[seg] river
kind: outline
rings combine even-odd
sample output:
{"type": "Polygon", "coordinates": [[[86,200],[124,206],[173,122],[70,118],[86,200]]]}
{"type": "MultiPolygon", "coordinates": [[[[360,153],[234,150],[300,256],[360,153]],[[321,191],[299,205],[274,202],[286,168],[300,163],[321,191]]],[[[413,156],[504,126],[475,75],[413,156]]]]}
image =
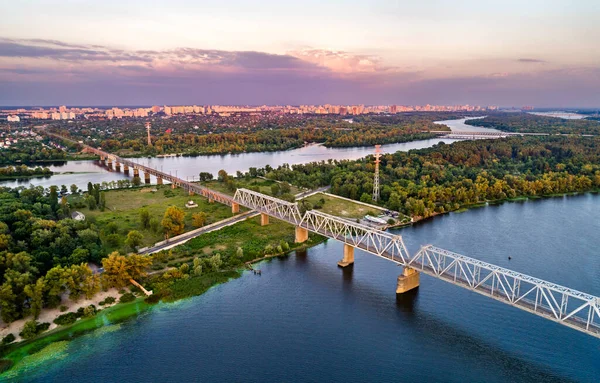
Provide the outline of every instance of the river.
{"type": "MultiPolygon", "coordinates": [[[[285,151],[248,153],[191,157],[139,158],[134,160],[140,163],[166,172],[170,172],[183,179],[198,178],[199,172],[209,172],[216,175],[219,170],[223,169],[232,175],[239,171],[245,172],[251,167],[261,168],[267,165],[277,167],[286,163],[291,165],[333,159],[341,160],[345,159],[354,160],[374,153],[374,147],[328,148],[319,144],[313,144],[301,148],[285,151]]],[[[128,178],[125,174],[100,167],[96,161],[70,161],[60,164],[48,166],[51,171],[58,173],[53,176],[29,179],[0,181],[0,186],[12,187],[33,185],[45,187],[76,184],[79,188],[86,190],[88,182],[99,183],[128,178]]],[[[444,139],[437,138],[403,143],[381,145],[382,153],[390,153],[430,147],[440,142],[451,143],[457,139],[444,139]]],[[[449,126],[452,131],[496,131],[491,129],[470,126],[465,124],[466,119],[439,121],[435,123],[449,126]]],[[[154,176],[150,181],[155,182],[154,176]]]]}
{"type": "MultiPolygon", "coordinates": [[[[44,363],[23,377],[24,381],[99,382],[115,381],[134,382],[248,381],[263,382],[329,381],[360,382],[368,381],[443,382],[596,382],[600,373],[600,340],[425,275],[421,275],[421,285],[414,296],[397,300],[395,294],[396,278],[402,270],[389,262],[357,250],[354,268],[340,269],[336,265],[342,254],[342,244],[331,240],[305,252],[261,263],[262,276],[245,273],[241,278],[213,288],[203,295],[172,304],[161,304],[152,310],[122,324],[112,332],[93,333],[70,341],[65,358],[44,363]]],[[[397,231],[404,239],[410,252],[415,252],[423,244],[432,244],[600,296],[600,258],[596,255],[600,244],[600,195],[585,195],[509,203],[440,216],[397,231]]]]}

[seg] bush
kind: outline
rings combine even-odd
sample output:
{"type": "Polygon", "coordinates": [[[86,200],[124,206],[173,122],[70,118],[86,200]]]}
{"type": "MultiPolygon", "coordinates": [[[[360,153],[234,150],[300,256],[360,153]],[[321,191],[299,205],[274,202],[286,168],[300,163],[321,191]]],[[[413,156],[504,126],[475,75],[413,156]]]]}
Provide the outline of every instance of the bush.
{"type": "Polygon", "coordinates": [[[159,302],[161,298],[162,297],[158,294],[152,294],[144,299],[145,302],[149,304],[155,304],[159,302]]]}
{"type": "Polygon", "coordinates": [[[93,316],[95,315],[97,311],[95,305],[92,304],[92,305],[87,306],[84,310],[84,317],[88,318],[93,316]]]}
{"type": "Polygon", "coordinates": [[[131,302],[135,300],[135,296],[131,293],[126,293],[121,296],[119,301],[120,303],[124,303],[131,302]]]}
{"type": "Polygon", "coordinates": [[[11,333],[2,338],[2,344],[5,345],[9,344],[15,341],[16,337],[11,333]]]}
{"type": "Polygon", "coordinates": [[[394,219],[390,218],[387,220],[387,223],[390,225],[394,225],[396,222],[394,219]]]}
{"type": "Polygon", "coordinates": [[[110,297],[106,297],[103,301],[99,302],[99,305],[103,306],[109,304],[113,304],[116,300],[116,298],[109,296],[110,297]]]}
{"type": "Polygon", "coordinates": [[[77,319],[78,317],[76,313],[70,312],[69,313],[63,314],[54,319],[54,323],[58,325],[68,325],[74,323],[77,319]]]}
{"type": "Polygon", "coordinates": [[[25,323],[23,329],[19,335],[24,339],[29,339],[34,338],[37,334],[37,328],[38,324],[35,320],[31,320],[26,322],[25,323]]]}
{"type": "Polygon", "coordinates": [[[63,305],[61,305],[59,309],[61,313],[62,312],[65,312],[68,308],[67,306],[63,305]]]}

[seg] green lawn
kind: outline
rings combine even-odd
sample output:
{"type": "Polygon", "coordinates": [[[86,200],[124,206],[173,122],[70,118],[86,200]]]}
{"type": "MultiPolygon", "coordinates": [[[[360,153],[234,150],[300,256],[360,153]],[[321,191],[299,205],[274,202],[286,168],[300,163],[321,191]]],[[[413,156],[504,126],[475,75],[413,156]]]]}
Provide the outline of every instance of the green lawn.
{"type": "MultiPolygon", "coordinates": [[[[196,228],[192,225],[192,214],[202,211],[207,215],[207,224],[219,221],[232,216],[230,207],[217,203],[209,203],[206,198],[199,196],[190,196],[182,189],[170,189],[169,185],[139,188],[105,191],[107,209],[103,212],[99,210],[90,210],[86,208],[75,209],[85,214],[86,218],[96,224],[103,233],[109,223],[114,222],[118,227],[118,233],[121,238],[120,245],[115,249],[121,249],[125,251],[124,239],[130,230],[139,230],[144,236],[142,247],[153,244],[164,239],[162,231],[154,232],[149,229],[142,229],[140,221],[140,210],[145,207],[149,212],[151,217],[161,221],[167,208],[172,205],[182,208],[186,214],[185,219],[185,232],[196,228]],[[199,206],[191,209],[185,208],[185,203],[191,199],[199,206]],[[154,188],[157,192],[151,192],[154,188]]],[[[69,200],[72,204],[80,196],[70,196],[69,200]]]]}
{"type": "Polygon", "coordinates": [[[339,198],[334,197],[320,193],[314,195],[304,199],[314,205],[316,210],[329,214],[341,217],[354,219],[358,218],[362,218],[366,215],[378,216],[384,210],[376,206],[371,207],[339,198]],[[317,207],[322,204],[322,207],[317,207]]]}

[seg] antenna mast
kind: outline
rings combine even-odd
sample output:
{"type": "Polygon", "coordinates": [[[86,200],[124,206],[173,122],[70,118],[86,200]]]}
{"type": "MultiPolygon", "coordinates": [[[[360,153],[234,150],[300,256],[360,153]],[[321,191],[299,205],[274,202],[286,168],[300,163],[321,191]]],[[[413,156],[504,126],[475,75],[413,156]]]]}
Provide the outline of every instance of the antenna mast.
{"type": "Polygon", "coordinates": [[[375,145],[375,171],[374,176],[373,195],[372,197],[373,201],[377,202],[378,201],[380,196],[379,179],[379,172],[380,154],[381,156],[380,147],[382,145],[375,145]]]}
{"type": "Polygon", "coordinates": [[[147,136],[147,142],[148,146],[152,146],[150,133],[150,129],[151,125],[150,122],[146,122],[147,136]]]}

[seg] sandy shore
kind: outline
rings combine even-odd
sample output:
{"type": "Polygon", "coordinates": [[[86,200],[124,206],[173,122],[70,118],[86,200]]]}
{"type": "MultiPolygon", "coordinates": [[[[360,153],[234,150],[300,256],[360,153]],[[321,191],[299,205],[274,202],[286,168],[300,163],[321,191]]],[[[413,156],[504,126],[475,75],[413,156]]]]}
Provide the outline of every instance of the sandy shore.
{"type": "MultiPolygon", "coordinates": [[[[99,309],[109,307],[117,303],[121,294],[118,293],[118,289],[112,288],[107,291],[102,291],[97,294],[91,299],[80,298],[79,300],[75,302],[68,299],[68,294],[64,294],[60,304],[68,307],[66,311],[62,312],[60,311],[59,307],[52,309],[43,309],[41,312],[37,321],[41,323],[50,323],[49,331],[59,326],[52,322],[57,317],[68,312],[75,312],[81,307],[86,307],[93,304],[99,309]],[[99,305],[99,302],[110,296],[116,299],[115,303],[102,306],[99,305]]],[[[21,340],[19,334],[22,330],[25,322],[34,319],[30,316],[25,318],[17,320],[7,325],[4,322],[0,321],[0,339],[11,333],[16,337],[17,342],[21,340]]]]}

